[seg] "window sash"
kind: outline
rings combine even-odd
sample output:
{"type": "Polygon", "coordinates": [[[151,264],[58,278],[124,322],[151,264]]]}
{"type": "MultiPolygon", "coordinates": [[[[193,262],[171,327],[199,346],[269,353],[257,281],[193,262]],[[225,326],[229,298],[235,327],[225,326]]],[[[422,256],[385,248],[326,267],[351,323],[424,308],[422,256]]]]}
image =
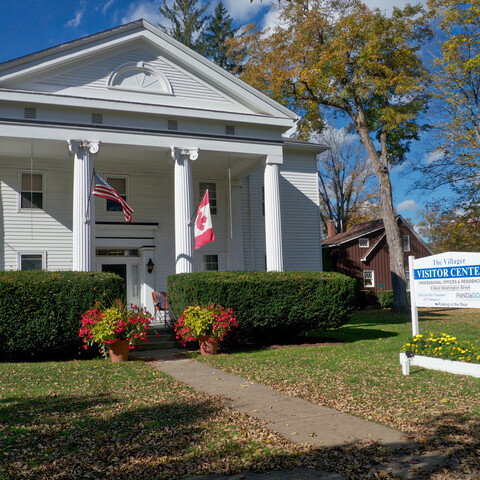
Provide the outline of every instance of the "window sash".
{"type": "Polygon", "coordinates": [[[21,186],[20,197],[20,209],[43,209],[43,200],[44,196],[43,191],[43,174],[39,173],[21,172],[21,177],[20,182],[21,186]]]}
{"type": "MultiPolygon", "coordinates": [[[[110,184],[123,200],[127,201],[127,179],[119,177],[107,177],[106,181],[110,184]]],[[[106,208],[107,212],[122,212],[123,209],[121,204],[110,199],[106,199],[106,208]]]]}
{"type": "Polygon", "coordinates": [[[372,270],[364,270],[363,273],[363,279],[364,287],[368,288],[372,288],[375,286],[374,279],[374,271],[372,270]]]}
{"type": "Polygon", "coordinates": [[[20,268],[22,271],[43,270],[43,254],[20,254],[20,268]]]}
{"type": "Polygon", "coordinates": [[[359,248],[369,248],[369,238],[360,238],[359,241],[359,248]]]}
{"type": "Polygon", "coordinates": [[[218,271],[219,269],[218,259],[218,255],[204,255],[203,258],[203,271],[218,271]]]}
{"type": "Polygon", "coordinates": [[[199,199],[198,204],[202,200],[206,190],[208,189],[209,193],[210,211],[212,215],[217,215],[217,194],[216,183],[212,182],[199,182],[199,199]]]}

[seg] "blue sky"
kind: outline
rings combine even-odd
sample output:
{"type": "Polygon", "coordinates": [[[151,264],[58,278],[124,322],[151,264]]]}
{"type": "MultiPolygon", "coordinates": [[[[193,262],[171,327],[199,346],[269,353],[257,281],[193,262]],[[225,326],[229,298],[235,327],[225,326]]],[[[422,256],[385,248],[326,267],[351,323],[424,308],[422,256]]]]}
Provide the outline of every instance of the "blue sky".
{"type": "MultiPolygon", "coordinates": [[[[58,0],[40,1],[26,0],[22,1],[0,0],[1,11],[0,46],[0,63],[9,60],[45,49],[88,35],[102,31],[143,17],[154,25],[164,22],[158,9],[164,0],[58,0]]],[[[416,221],[416,214],[430,198],[423,192],[408,192],[413,180],[411,176],[403,176],[408,169],[408,163],[402,167],[394,168],[392,172],[392,183],[394,187],[394,200],[399,213],[416,221]]],[[[252,0],[222,0],[234,21],[234,27],[255,21],[262,27],[273,25],[276,16],[270,11],[270,0],[252,0]]],[[[366,0],[367,5],[378,7],[388,13],[391,9],[392,2],[385,0],[366,0]]],[[[410,160],[422,155],[419,146],[412,151],[410,160]]],[[[405,0],[396,0],[395,5],[401,7],[405,4],[405,0]]],[[[214,8],[217,2],[213,0],[210,8],[214,8]]]]}

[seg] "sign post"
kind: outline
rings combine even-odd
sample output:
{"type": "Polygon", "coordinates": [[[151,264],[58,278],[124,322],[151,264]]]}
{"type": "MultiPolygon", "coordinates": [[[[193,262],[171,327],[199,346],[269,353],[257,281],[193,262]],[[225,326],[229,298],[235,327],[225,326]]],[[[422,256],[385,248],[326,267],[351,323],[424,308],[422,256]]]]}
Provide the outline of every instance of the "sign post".
{"type": "Polygon", "coordinates": [[[419,334],[418,310],[416,303],[415,287],[414,274],[414,264],[415,256],[409,256],[409,269],[410,291],[411,314],[412,324],[412,336],[415,336],[419,334]]]}

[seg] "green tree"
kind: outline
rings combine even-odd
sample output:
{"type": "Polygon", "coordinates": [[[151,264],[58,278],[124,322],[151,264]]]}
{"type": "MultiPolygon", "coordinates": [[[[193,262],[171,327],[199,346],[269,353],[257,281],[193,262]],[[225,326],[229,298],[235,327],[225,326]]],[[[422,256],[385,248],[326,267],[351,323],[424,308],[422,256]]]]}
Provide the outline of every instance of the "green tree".
{"type": "Polygon", "coordinates": [[[320,131],[323,126],[323,111],[326,106],[332,108],[351,120],[364,145],[379,182],[382,213],[390,255],[390,263],[394,293],[394,311],[408,310],[402,243],[393,205],[389,166],[405,161],[411,141],[418,139],[420,128],[418,118],[427,105],[425,82],[427,74],[418,52],[420,45],[429,35],[427,22],[420,7],[407,5],[403,10],[394,7],[392,15],[388,17],[377,9],[371,10],[358,0],[280,0],[279,12],[282,23],[269,36],[251,26],[241,41],[247,52],[243,79],[305,116],[300,129],[306,134],[312,130],[320,131]]]}
{"type": "Polygon", "coordinates": [[[443,211],[438,205],[433,208],[427,208],[421,213],[422,219],[419,223],[419,231],[428,241],[430,247],[434,253],[440,253],[450,251],[480,251],[480,222],[474,210],[463,211],[453,207],[443,211]]]}
{"type": "MultiPolygon", "coordinates": [[[[436,23],[441,44],[439,55],[433,62],[432,90],[438,112],[432,133],[435,147],[423,168],[424,178],[420,183],[422,189],[429,188],[450,187],[456,196],[455,200],[457,208],[461,207],[467,216],[473,217],[467,211],[477,208],[480,201],[480,179],[478,175],[480,164],[480,4],[478,0],[472,2],[461,0],[429,0],[430,13],[436,23]]],[[[444,210],[449,208],[447,202],[444,210]]]]}
{"type": "Polygon", "coordinates": [[[172,7],[167,6],[166,0],[163,0],[163,5],[159,7],[160,13],[171,23],[171,27],[166,27],[159,24],[160,29],[175,39],[181,42],[188,47],[191,48],[199,53],[203,53],[205,48],[204,41],[204,34],[209,17],[205,13],[209,6],[209,2],[201,7],[196,7],[200,0],[175,0],[172,7]]]}
{"type": "Polygon", "coordinates": [[[232,28],[233,19],[229,15],[222,2],[220,1],[215,9],[213,16],[211,18],[204,35],[205,49],[205,56],[221,67],[230,72],[237,71],[237,65],[235,61],[229,57],[229,51],[228,40],[233,39],[239,28],[232,28]]]}

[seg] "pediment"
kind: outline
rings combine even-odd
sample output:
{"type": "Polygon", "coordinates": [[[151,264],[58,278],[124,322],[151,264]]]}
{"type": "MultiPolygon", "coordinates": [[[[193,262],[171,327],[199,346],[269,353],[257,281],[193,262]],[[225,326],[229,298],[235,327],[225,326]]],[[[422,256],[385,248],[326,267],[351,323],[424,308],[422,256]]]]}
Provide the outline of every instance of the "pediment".
{"type": "Polygon", "coordinates": [[[9,62],[0,66],[0,88],[18,91],[39,92],[63,96],[108,100],[112,101],[202,109],[225,112],[292,118],[294,114],[274,102],[164,34],[143,20],[74,42],[71,46],[67,44],[45,51],[13,62],[13,68],[8,69],[9,62]]]}

